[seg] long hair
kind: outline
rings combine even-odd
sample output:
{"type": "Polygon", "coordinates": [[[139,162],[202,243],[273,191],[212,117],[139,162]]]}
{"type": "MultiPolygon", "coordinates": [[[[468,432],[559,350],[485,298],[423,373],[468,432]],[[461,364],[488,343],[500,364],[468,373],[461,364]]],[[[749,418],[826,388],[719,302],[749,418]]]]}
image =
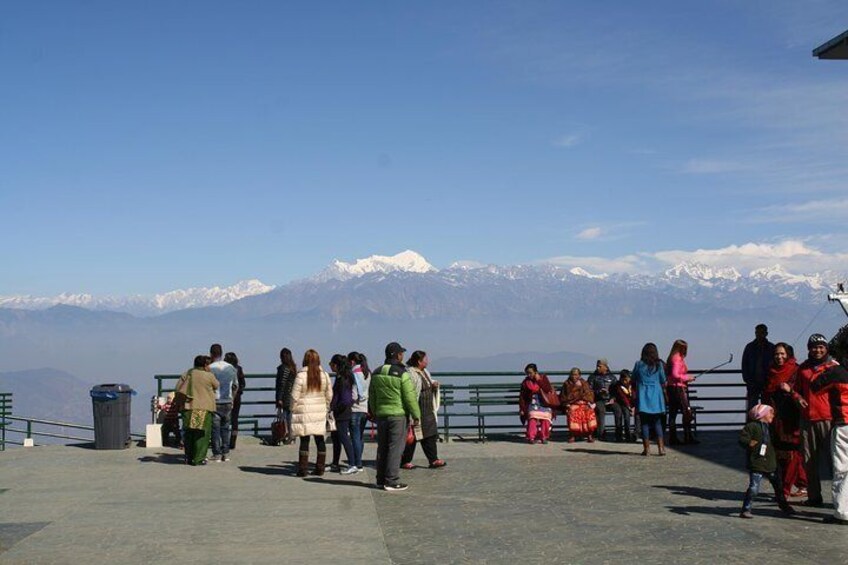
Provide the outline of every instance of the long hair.
{"type": "Polygon", "coordinates": [[[320,361],[320,357],[317,351],[310,349],[305,352],[303,363],[303,367],[307,369],[307,392],[321,391],[322,383],[320,361]]]}
{"type": "Polygon", "coordinates": [[[292,352],[287,348],[283,348],[280,352],[280,356],[281,364],[285,367],[289,369],[293,375],[297,373],[297,368],[293,358],[292,352]]]}
{"type": "Polygon", "coordinates": [[[346,356],[340,354],[336,354],[331,358],[330,365],[333,367],[337,377],[352,382],[353,376],[351,363],[346,356]]]}
{"type": "Polygon", "coordinates": [[[371,375],[371,371],[368,365],[367,357],[362,353],[354,351],[348,354],[348,358],[353,365],[359,365],[365,379],[367,380],[371,375]]]}
{"type": "Polygon", "coordinates": [[[412,354],[406,364],[409,367],[418,368],[420,362],[427,356],[426,352],[419,350],[415,350],[412,354]]]}
{"type": "Polygon", "coordinates": [[[224,361],[236,367],[240,364],[236,353],[232,352],[227,352],[224,356],[224,361]]]}
{"type": "Polygon", "coordinates": [[[646,343],[643,347],[641,353],[641,361],[654,371],[660,362],[657,346],[653,343],[646,343]]]}
{"type": "Polygon", "coordinates": [[[688,349],[688,345],[686,341],[681,339],[677,339],[673,344],[667,359],[666,363],[668,367],[670,367],[672,358],[676,352],[685,358],[687,355],[688,349]]]}

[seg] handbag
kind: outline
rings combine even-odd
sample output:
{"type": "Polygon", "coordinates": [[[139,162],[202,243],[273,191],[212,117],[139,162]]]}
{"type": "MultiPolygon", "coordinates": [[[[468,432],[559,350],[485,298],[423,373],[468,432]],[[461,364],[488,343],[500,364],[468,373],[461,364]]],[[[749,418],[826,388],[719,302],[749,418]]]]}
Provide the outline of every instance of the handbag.
{"type": "Polygon", "coordinates": [[[326,419],[326,432],[328,433],[336,431],[336,421],[332,411],[328,411],[326,419]]]}
{"type": "Polygon", "coordinates": [[[411,445],[415,443],[416,439],[414,430],[412,425],[411,424],[408,428],[406,436],[406,445],[411,445]]]}
{"type": "Polygon", "coordinates": [[[288,433],[286,421],[282,414],[282,409],[278,408],[276,419],[271,423],[272,441],[271,440],[272,445],[278,445],[286,439],[288,433]]]}

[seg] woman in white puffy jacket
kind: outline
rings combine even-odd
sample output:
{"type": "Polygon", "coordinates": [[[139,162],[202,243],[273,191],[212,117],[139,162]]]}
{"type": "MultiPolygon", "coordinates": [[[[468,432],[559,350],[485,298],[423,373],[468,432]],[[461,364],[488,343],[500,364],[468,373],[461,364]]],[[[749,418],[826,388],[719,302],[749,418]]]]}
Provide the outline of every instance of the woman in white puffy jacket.
{"type": "Polygon", "coordinates": [[[304,354],[303,367],[296,376],[292,390],[292,414],[291,433],[293,437],[300,437],[300,446],[297,475],[303,477],[307,475],[309,454],[310,437],[314,437],[318,452],[314,474],[320,476],[324,474],[326,459],[325,435],[327,431],[327,422],[329,407],[333,396],[330,377],[321,367],[320,357],[317,351],[310,349],[304,354]]]}

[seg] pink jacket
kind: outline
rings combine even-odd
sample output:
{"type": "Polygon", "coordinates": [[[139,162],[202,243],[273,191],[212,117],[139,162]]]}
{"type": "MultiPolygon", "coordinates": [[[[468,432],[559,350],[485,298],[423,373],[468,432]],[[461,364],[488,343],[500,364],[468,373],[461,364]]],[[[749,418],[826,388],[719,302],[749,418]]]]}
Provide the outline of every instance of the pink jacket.
{"type": "Polygon", "coordinates": [[[683,357],[679,353],[675,353],[670,360],[670,365],[668,368],[668,386],[685,386],[694,379],[688,374],[688,368],[683,357]]]}

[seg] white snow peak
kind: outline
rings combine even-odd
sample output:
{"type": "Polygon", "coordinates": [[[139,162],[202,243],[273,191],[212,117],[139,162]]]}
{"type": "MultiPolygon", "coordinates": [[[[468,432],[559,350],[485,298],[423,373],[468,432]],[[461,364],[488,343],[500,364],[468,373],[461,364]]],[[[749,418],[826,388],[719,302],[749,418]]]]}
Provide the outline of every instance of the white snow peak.
{"type": "Polygon", "coordinates": [[[319,280],[339,279],[344,280],[374,273],[408,272],[411,273],[426,273],[438,271],[423,256],[411,250],[407,250],[392,256],[375,255],[349,263],[344,261],[336,260],[315,278],[319,280]]]}

